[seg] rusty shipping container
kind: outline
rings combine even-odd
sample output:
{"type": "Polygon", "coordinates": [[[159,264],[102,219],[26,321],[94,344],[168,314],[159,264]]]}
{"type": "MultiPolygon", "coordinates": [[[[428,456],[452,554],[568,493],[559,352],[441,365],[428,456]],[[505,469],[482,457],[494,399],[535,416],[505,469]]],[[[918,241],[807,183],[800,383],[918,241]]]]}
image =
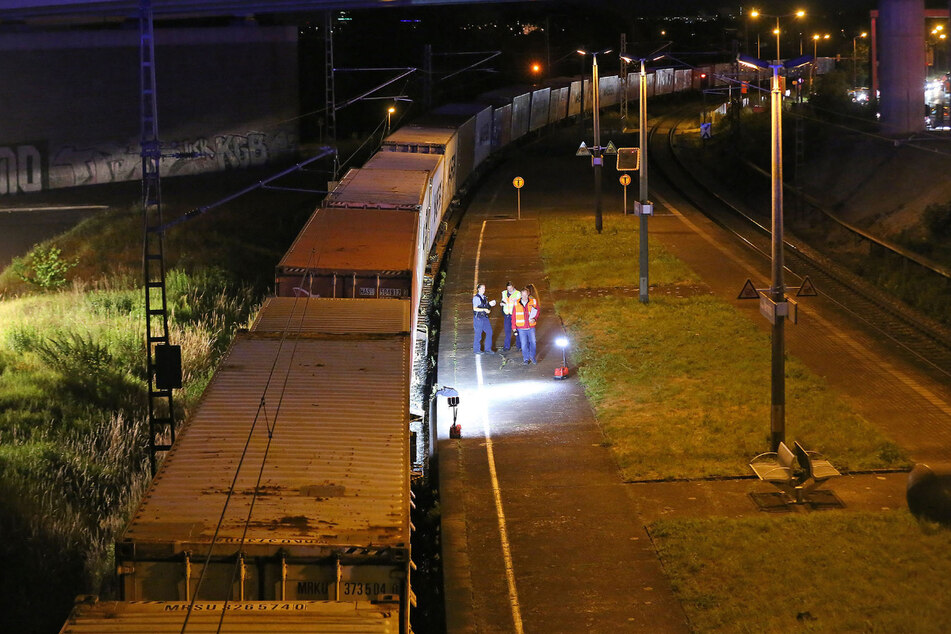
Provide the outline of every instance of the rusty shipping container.
{"type": "Polygon", "coordinates": [[[418,213],[404,211],[369,209],[325,208],[316,210],[291,247],[278,264],[276,274],[276,294],[280,296],[304,295],[318,297],[396,299],[417,300],[414,296],[414,268],[417,264],[418,213]]]}
{"type": "MultiPolygon", "coordinates": [[[[399,613],[386,604],[362,602],[299,601],[283,602],[203,602],[195,603],[187,622],[188,632],[216,632],[220,623],[222,632],[241,634],[272,634],[276,632],[293,632],[299,634],[399,634],[399,613]]],[[[182,602],[135,601],[129,602],[99,601],[92,597],[76,603],[60,634],[177,634],[183,630],[190,603],[182,602]]]]}
{"type": "Polygon", "coordinates": [[[457,173],[459,160],[459,137],[456,128],[450,127],[429,126],[422,123],[414,123],[402,127],[386,137],[380,149],[381,152],[398,152],[443,155],[445,167],[443,171],[443,190],[450,201],[454,197],[461,182],[457,173]]]}
{"type": "Polygon", "coordinates": [[[408,409],[411,344],[409,306],[403,302],[278,297],[267,302],[250,333],[239,333],[161,467],[116,548],[124,601],[220,601],[229,598],[238,601],[378,601],[397,605],[406,628],[411,601],[410,562],[408,409]]]}
{"type": "MultiPolygon", "coordinates": [[[[443,155],[396,152],[378,152],[363,165],[363,170],[425,171],[428,175],[427,182],[420,207],[421,223],[420,229],[422,250],[428,254],[436,237],[440,223],[444,217],[452,198],[445,191],[444,179],[445,161],[443,155]]],[[[369,178],[373,178],[373,174],[365,174],[369,178]]],[[[385,178],[387,174],[381,174],[380,179],[385,178]]]]}

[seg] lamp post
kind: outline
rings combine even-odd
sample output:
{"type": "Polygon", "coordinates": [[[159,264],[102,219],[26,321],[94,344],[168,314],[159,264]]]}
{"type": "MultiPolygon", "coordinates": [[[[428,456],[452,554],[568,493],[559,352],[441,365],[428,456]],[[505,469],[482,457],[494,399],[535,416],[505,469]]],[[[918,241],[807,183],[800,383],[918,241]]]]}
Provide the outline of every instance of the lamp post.
{"type": "MultiPolygon", "coordinates": [[[[806,14],[804,10],[800,10],[787,14],[774,15],[762,13],[754,8],[750,13],[751,18],[757,18],[761,16],[775,19],[776,25],[773,32],[776,37],[776,61],[778,64],[781,59],[780,48],[780,18],[792,17],[801,18],[805,17],[806,14]]],[[[758,45],[757,58],[760,58],[760,50],[758,45]]]]}
{"type": "MultiPolygon", "coordinates": [[[[649,299],[648,222],[648,216],[652,214],[653,206],[648,199],[648,155],[647,132],[647,95],[646,62],[659,60],[665,56],[656,54],[670,44],[666,44],[647,58],[639,58],[640,66],[639,101],[639,199],[635,205],[635,212],[639,217],[639,302],[647,304],[649,299]]],[[[622,57],[628,63],[634,63],[634,58],[622,57]]]]}
{"type": "Polygon", "coordinates": [[[810,76],[810,93],[814,93],[814,84],[817,73],[818,60],[817,49],[818,42],[822,39],[829,39],[831,35],[827,34],[823,35],[817,34],[813,34],[814,52],[813,57],[814,61],[810,76]]]}
{"type": "Polygon", "coordinates": [[[852,87],[857,88],[857,39],[867,37],[867,32],[863,32],[858,35],[852,38],[853,47],[852,66],[852,87]]]}
{"type": "Polygon", "coordinates": [[[783,180],[782,149],[782,94],[779,70],[784,68],[789,69],[808,63],[808,58],[798,58],[783,64],[779,63],[771,64],[752,58],[740,56],[737,62],[746,66],[772,70],[771,97],[771,203],[772,233],[771,254],[772,258],[771,285],[768,291],[768,298],[772,306],[771,359],[771,395],[770,434],[772,451],[776,451],[779,444],[785,440],[785,388],[784,365],[784,319],[788,312],[785,294],[783,255],[783,180]]]}
{"type": "Polygon", "coordinates": [[[395,107],[392,106],[387,109],[387,116],[386,131],[385,136],[390,133],[391,125],[391,118],[395,111],[395,107]]]}
{"type": "Polygon", "coordinates": [[[593,145],[590,149],[592,158],[592,165],[594,169],[595,199],[595,228],[598,233],[602,233],[602,198],[601,194],[602,176],[601,169],[603,161],[602,149],[600,145],[599,102],[599,81],[597,55],[611,52],[611,48],[595,52],[578,49],[578,53],[584,56],[590,54],[593,59],[592,73],[593,111],[593,130],[594,140],[593,145]]]}

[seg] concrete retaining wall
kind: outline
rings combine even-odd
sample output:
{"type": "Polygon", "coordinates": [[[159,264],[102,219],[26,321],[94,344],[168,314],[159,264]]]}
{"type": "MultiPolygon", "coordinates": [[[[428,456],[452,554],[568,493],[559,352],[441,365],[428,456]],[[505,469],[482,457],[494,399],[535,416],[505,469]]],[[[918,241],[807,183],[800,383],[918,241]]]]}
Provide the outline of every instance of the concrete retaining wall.
{"type": "MultiPolygon", "coordinates": [[[[5,33],[0,39],[0,75],[3,79],[0,103],[0,195],[138,179],[142,175],[139,153],[139,35],[137,29],[5,33]]],[[[160,138],[169,153],[198,151],[204,155],[199,159],[163,158],[163,177],[260,165],[298,150],[298,75],[296,28],[245,25],[223,28],[157,29],[155,34],[160,138]]]]}

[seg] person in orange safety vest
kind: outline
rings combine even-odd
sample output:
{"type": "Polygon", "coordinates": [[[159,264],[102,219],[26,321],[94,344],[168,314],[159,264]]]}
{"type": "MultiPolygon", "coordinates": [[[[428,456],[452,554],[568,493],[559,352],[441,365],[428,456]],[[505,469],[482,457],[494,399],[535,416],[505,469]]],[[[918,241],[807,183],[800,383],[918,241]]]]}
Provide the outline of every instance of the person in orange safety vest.
{"type": "Polygon", "coordinates": [[[536,335],[535,330],[538,314],[538,303],[535,298],[530,296],[529,288],[523,288],[519,301],[515,303],[512,313],[512,326],[517,331],[523,357],[523,364],[536,363],[536,335]]]}

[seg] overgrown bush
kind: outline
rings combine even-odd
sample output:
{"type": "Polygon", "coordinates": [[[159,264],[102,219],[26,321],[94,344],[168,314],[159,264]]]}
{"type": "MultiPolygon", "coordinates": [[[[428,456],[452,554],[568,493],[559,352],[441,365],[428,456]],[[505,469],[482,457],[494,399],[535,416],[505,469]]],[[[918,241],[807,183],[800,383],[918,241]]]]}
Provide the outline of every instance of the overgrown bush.
{"type": "Polygon", "coordinates": [[[55,290],[63,287],[67,284],[66,274],[77,265],[78,259],[68,261],[62,258],[62,251],[58,247],[47,245],[36,245],[25,258],[15,258],[11,264],[12,269],[19,278],[43,290],[55,290]]]}

